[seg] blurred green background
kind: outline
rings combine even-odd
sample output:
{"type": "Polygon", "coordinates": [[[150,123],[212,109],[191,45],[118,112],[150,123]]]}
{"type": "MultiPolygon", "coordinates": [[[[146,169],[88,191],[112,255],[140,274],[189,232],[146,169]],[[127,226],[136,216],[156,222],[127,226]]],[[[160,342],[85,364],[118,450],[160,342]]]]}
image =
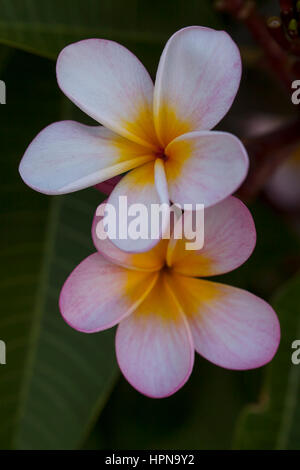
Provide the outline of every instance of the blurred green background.
{"type": "MultiPolygon", "coordinates": [[[[114,353],[114,330],[91,335],[76,332],[66,325],[59,314],[58,299],[60,288],[70,272],[82,259],[93,251],[90,234],[93,212],[104,197],[93,188],[67,196],[50,197],[34,192],[21,181],[18,172],[18,164],[28,144],[43,127],[54,121],[68,118],[85,122],[86,118],[65,99],[56,84],[55,61],[58,53],[66,44],[83,38],[103,37],[119,41],[136,53],[154,77],[160,54],[168,37],[179,28],[193,24],[208,26],[228,31],[238,43],[243,55],[243,77],[240,91],[231,111],[220,127],[238,134],[239,126],[258,113],[273,113],[288,116],[296,111],[274,79],[256,65],[257,50],[243,27],[216,13],[210,0],[0,0],[0,77],[7,85],[7,104],[0,107],[1,133],[1,199],[0,338],[7,343],[7,365],[0,365],[0,449],[300,449],[300,367],[291,364],[291,341],[300,338],[300,278],[297,274],[300,240],[292,217],[273,207],[262,194],[250,206],[257,227],[258,241],[254,254],[244,266],[218,280],[250,290],[271,302],[280,316],[282,336],[279,352],[271,364],[255,371],[233,372],[216,367],[198,356],[190,381],[172,397],[161,400],[148,399],[134,390],[119,373],[114,353]]],[[[260,3],[276,15],[277,1],[260,3]]]]}

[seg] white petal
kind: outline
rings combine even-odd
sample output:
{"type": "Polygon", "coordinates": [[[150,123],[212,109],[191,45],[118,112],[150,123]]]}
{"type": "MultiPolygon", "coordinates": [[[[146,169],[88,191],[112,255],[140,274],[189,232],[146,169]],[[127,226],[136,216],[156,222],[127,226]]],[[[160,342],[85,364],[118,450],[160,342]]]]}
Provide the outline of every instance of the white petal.
{"type": "Polygon", "coordinates": [[[97,121],[121,135],[139,143],[152,146],[155,139],[152,110],[153,90],[153,83],[147,71],[138,59],[126,48],[113,41],[97,39],[88,39],[67,46],[60,54],[57,61],[57,77],[60,88],[77,106],[97,121]]]}
{"type": "Polygon", "coordinates": [[[126,139],[101,126],[87,126],[71,121],[64,121],[55,123],[45,128],[33,141],[28,148],[20,164],[19,170],[22,178],[26,184],[36,190],[46,194],[61,194],[73,192],[96,184],[136,167],[153,158],[149,153],[148,149],[126,139]]]}
{"type": "Polygon", "coordinates": [[[203,27],[193,26],[178,31],[169,39],[161,56],[156,78],[154,96],[154,117],[156,129],[161,142],[166,145],[174,138],[184,133],[199,130],[208,130],[212,128],[220,121],[230,108],[238,89],[241,75],[241,61],[238,48],[227,33],[203,27]]]}

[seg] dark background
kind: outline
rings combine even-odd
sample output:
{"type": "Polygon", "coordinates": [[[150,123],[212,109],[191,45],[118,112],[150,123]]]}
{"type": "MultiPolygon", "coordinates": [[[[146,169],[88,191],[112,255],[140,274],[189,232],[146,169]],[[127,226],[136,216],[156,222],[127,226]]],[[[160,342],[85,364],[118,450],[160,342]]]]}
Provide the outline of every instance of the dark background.
{"type": "MultiPolygon", "coordinates": [[[[136,53],[154,77],[160,54],[168,37],[181,27],[197,24],[225,30],[235,39],[241,50],[243,62],[242,84],[234,105],[219,127],[243,138],[249,124],[264,115],[293,119],[298,110],[266,62],[259,47],[252,39],[245,25],[215,10],[210,0],[110,0],[0,0],[0,79],[4,80],[7,88],[7,104],[0,107],[1,151],[1,195],[0,296],[1,300],[0,337],[7,344],[7,365],[0,365],[0,449],[231,449],[300,449],[300,367],[291,363],[291,341],[300,338],[300,277],[296,274],[299,267],[299,212],[275,205],[264,193],[264,184],[248,202],[256,224],[258,240],[254,254],[243,267],[217,280],[250,290],[273,304],[281,320],[282,340],[278,354],[271,364],[255,371],[233,372],[216,367],[198,356],[192,376],[184,388],[170,398],[159,400],[146,398],[134,390],[119,373],[114,352],[114,330],[88,336],[74,331],[63,322],[58,309],[58,297],[62,284],[70,272],[82,259],[93,251],[90,235],[90,228],[94,210],[104,197],[93,188],[70,195],[51,197],[34,192],[20,180],[18,166],[25,149],[36,134],[51,122],[68,118],[85,122],[86,118],[65,99],[56,83],[55,60],[60,50],[67,44],[83,38],[104,37],[120,42],[136,53]]],[[[257,2],[260,11],[269,15],[279,15],[279,2],[257,2]]]]}

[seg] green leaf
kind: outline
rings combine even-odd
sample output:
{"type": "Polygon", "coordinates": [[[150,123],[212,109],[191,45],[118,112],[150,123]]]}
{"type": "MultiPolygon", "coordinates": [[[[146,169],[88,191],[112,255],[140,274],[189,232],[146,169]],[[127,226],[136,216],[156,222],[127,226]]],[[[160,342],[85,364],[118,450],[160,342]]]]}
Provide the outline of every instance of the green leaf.
{"type": "Polygon", "coordinates": [[[230,449],[235,421],[245,403],[240,382],[245,374],[218,368],[196,354],[195,366],[191,377],[185,386],[174,395],[166,399],[156,400],[150,399],[140,394],[135,390],[122,378],[114,390],[106,407],[100,417],[98,424],[84,448],[91,449],[189,449],[230,449]]]}
{"type": "Polygon", "coordinates": [[[248,406],[241,416],[237,430],[235,444],[236,449],[300,449],[300,404],[299,400],[300,392],[300,365],[293,365],[291,358],[293,352],[292,345],[293,341],[300,338],[300,276],[298,276],[285,286],[275,298],[273,305],[280,319],[282,336],[279,349],[271,364],[267,368],[267,374],[259,404],[248,406]]]}
{"type": "Polygon", "coordinates": [[[17,170],[20,159],[30,140],[47,124],[58,119],[61,112],[61,97],[58,91],[53,71],[53,63],[19,53],[14,56],[4,77],[8,91],[7,105],[1,106],[0,122],[2,131],[1,166],[1,250],[0,291],[1,299],[0,338],[7,344],[7,364],[0,366],[0,447],[4,449],[72,449],[80,446],[105,403],[118,375],[114,352],[113,330],[99,334],[87,335],[75,331],[65,324],[58,310],[58,299],[61,286],[68,275],[80,261],[94,250],[91,240],[90,231],[93,212],[102,199],[100,193],[92,189],[61,197],[47,197],[28,188],[21,180],[17,170]],[[23,80],[20,88],[20,67],[23,71],[23,80]]]}
{"type": "Polygon", "coordinates": [[[140,53],[149,65],[160,52],[162,44],[167,40],[169,35],[181,27],[193,24],[199,24],[209,26],[218,26],[218,21],[210,1],[184,0],[155,0],[148,2],[141,0],[70,0],[53,0],[49,1],[33,0],[0,0],[0,42],[51,58],[55,59],[59,51],[67,44],[84,38],[99,37],[112,39],[123,43],[135,51],[140,53]]]}

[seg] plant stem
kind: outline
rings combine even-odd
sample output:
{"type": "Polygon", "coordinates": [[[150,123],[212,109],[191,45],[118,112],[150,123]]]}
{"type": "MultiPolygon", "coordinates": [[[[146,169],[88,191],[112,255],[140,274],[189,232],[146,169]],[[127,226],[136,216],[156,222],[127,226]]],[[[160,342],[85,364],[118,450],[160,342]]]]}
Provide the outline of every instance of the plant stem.
{"type": "Polygon", "coordinates": [[[290,92],[291,88],[291,83],[294,78],[291,69],[288,54],[283,50],[270,33],[266,21],[260,14],[257,9],[255,1],[251,0],[220,0],[216,2],[216,7],[219,11],[228,12],[236,19],[244,22],[254,39],[264,52],[264,54],[269,65],[278,78],[290,92]]]}

